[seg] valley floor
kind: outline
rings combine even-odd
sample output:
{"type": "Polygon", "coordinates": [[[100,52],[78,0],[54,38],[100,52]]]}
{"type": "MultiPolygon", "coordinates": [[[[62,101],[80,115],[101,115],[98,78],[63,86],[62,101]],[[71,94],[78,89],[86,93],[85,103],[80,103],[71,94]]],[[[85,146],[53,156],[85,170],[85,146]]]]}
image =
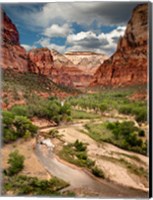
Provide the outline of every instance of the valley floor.
{"type": "Polygon", "coordinates": [[[26,141],[24,139],[20,139],[12,144],[8,144],[4,146],[2,150],[3,160],[3,167],[6,168],[7,166],[8,155],[12,150],[17,149],[25,156],[25,167],[22,173],[26,175],[35,176],[42,179],[42,178],[49,179],[52,175],[61,178],[66,181],[71,183],[71,187],[69,189],[75,192],[77,196],[90,196],[113,197],[117,196],[120,197],[143,197],[147,196],[148,188],[147,172],[148,170],[148,157],[144,156],[140,154],[124,150],[113,145],[105,142],[99,143],[94,140],[87,135],[84,126],[87,123],[95,123],[95,126],[102,121],[110,119],[112,120],[112,118],[108,118],[104,117],[104,118],[94,120],[85,119],[81,120],[77,120],[72,123],[55,127],[43,128],[43,121],[40,130],[40,135],[46,133],[50,130],[57,129],[58,131],[59,138],[54,138],[50,141],[55,145],[54,152],[49,152],[47,146],[43,145],[39,145],[39,149],[36,143],[36,138],[30,139],[26,141]],[[59,156],[59,152],[61,151],[62,147],[68,144],[76,141],[77,139],[87,144],[87,153],[90,159],[94,160],[97,166],[103,171],[105,175],[105,179],[95,178],[87,169],[81,168],[61,159],[59,156]],[[83,183],[91,183],[85,187],[84,187],[83,183]],[[141,169],[147,173],[145,174],[141,173],[141,169]],[[101,185],[99,187],[99,181],[101,185]],[[97,187],[94,187],[96,183],[97,187]]]}
{"type": "MultiPolygon", "coordinates": [[[[87,144],[87,150],[89,158],[96,161],[96,165],[103,170],[105,175],[107,179],[126,186],[139,189],[146,191],[148,191],[148,183],[147,185],[148,180],[142,175],[138,175],[131,170],[131,172],[128,168],[130,164],[134,167],[138,169],[142,167],[146,172],[148,169],[148,157],[144,156],[140,154],[124,150],[117,147],[111,144],[104,142],[100,144],[95,141],[83,132],[83,131],[87,131],[84,129],[84,124],[85,124],[90,121],[88,120],[82,120],[75,123],[74,124],[67,126],[58,128],[59,134],[60,135],[62,135],[62,139],[63,141],[61,145],[61,142],[59,140],[55,139],[53,141],[55,145],[57,153],[61,149],[62,144],[66,144],[75,142],[77,140],[82,141],[87,144]]],[[[50,130],[48,129],[44,129],[42,132],[50,130]]],[[[95,120],[95,126],[99,121],[98,119],[97,122],[95,120]]]]}

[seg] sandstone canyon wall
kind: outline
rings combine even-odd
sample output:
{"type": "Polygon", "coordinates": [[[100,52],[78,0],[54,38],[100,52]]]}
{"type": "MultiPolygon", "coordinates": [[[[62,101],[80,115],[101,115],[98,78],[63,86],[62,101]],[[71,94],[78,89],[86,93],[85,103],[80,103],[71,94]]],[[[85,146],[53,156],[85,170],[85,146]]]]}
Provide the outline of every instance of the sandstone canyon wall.
{"type": "Polygon", "coordinates": [[[19,38],[19,34],[15,26],[9,18],[4,11],[0,11],[2,12],[2,26],[1,30],[2,38],[1,52],[0,66],[3,68],[10,68],[16,70],[20,72],[25,72],[28,70],[27,65],[27,57],[26,52],[24,48],[20,46],[19,38]]]}
{"type": "Polygon", "coordinates": [[[145,84],[147,81],[147,53],[148,25],[147,23],[148,19],[148,4],[141,4],[136,7],[133,11],[132,16],[128,23],[124,36],[119,40],[116,52],[98,68],[91,83],[91,86],[95,86],[99,85],[106,86],[115,86],[130,85],[145,84]]]}

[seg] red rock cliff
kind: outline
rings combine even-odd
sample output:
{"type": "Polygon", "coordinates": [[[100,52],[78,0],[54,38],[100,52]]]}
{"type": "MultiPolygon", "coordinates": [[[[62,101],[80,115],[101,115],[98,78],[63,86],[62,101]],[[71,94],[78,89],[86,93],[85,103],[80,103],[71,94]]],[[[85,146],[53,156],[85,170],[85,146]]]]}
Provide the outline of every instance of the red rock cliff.
{"type": "Polygon", "coordinates": [[[54,68],[53,58],[51,53],[49,49],[45,48],[39,48],[37,49],[33,49],[29,51],[28,56],[28,68],[30,72],[41,74],[49,76],[52,74],[53,66],[54,68]]]}
{"type": "Polygon", "coordinates": [[[100,85],[105,86],[115,86],[130,85],[143,84],[147,82],[147,48],[148,26],[147,22],[148,14],[148,4],[142,4],[138,6],[133,10],[132,18],[131,16],[131,18],[127,25],[127,27],[124,36],[119,40],[116,52],[98,68],[91,83],[92,86],[100,85]]]}
{"type": "Polygon", "coordinates": [[[1,34],[2,34],[3,41],[6,43],[15,44],[15,45],[19,45],[19,35],[17,30],[15,26],[10,19],[6,14],[6,13],[2,11],[2,25],[3,25],[1,34]]]}
{"type": "Polygon", "coordinates": [[[3,68],[11,68],[20,72],[24,72],[27,71],[27,57],[26,52],[24,48],[20,46],[19,39],[19,35],[17,30],[15,26],[6,14],[6,13],[2,11],[2,27],[1,31],[2,37],[2,43],[0,51],[1,54],[0,65],[3,68]]]}

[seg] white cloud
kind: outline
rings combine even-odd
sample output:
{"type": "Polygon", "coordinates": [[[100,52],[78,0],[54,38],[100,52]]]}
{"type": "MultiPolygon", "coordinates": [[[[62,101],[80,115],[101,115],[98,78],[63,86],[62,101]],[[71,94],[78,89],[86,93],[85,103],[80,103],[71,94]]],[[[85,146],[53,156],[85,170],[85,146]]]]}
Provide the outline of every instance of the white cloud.
{"type": "Polygon", "coordinates": [[[104,37],[107,38],[108,44],[103,46],[104,47],[102,47],[104,51],[105,51],[109,54],[112,54],[116,49],[119,38],[124,35],[124,34],[126,27],[124,26],[118,26],[118,27],[110,32],[105,34],[103,33],[101,33],[98,37],[100,40],[104,38],[104,37]]]}
{"type": "Polygon", "coordinates": [[[49,38],[41,38],[40,40],[36,42],[38,44],[42,46],[42,47],[46,47],[51,50],[52,49],[54,49],[61,53],[64,53],[65,51],[65,46],[64,45],[62,46],[52,43],[51,42],[49,38]]]}
{"type": "Polygon", "coordinates": [[[30,9],[23,11],[23,9],[13,10],[14,14],[27,23],[27,25],[31,25],[33,27],[40,27],[44,28],[49,27],[53,24],[59,24],[61,25],[65,23],[71,23],[75,22],[79,24],[87,25],[91,25],[92,23],[96,21],[98,25],[108,25],[110,26],[115,24],[122,25],[126,23],[129,19],[130,18],[132,9],[139,3],[137,2],[96,2],[92,1],[94,2],[55,2],[42,4],[42,6],[37,9],[36,8],[32,10],[30,9]]]}
{"type": "Polygon", "coordinates": [[[72,51],[76,51],[74,50],[80,51],[82,50],[100,52],[104,52],[107,54],[111,54],[115,51],[118,41],[118,39],[122,36],[123,36],[125,29],[125,27],[121,26],[120,26],[108,33],[103,33],[99,34],[99,35],[91,31],[76,33],[78,34],[70,34],[67,38],[67,43],[72,46],[67,49],[67,50],[72,51]]]}
{"type": "Polygon", "coordinates": [[[64,37],[71,33],[72,31],[72,30],[68,24],[63,24],[65,25],[61,26],[57,24],[54,24],[49,27],[45,29],[44,34],[46,36],[47,36],[51,38],[52,37],[64,37]]]}
{"type": "Polygon", "coordinates": [[[67,37],[67,42],[70,43],[77,42],[81,40],[83,40],[87,38],[92,39],[96,38],[96,34],[91,31],[87,31],[89,32],[80,32],[76,34],[72,34],[67,37]]]}
{"type": "Polygon", "coordinates": [[[103,33],[97,34],[92,31],[83,32],[83,31],[76,34],[69,34],[67,37],[66,43],[63,45],[58,45],[54,43],[52,43],[51,39],[48,37],[43,37],[38,41],[34,44],[36,45],[39,44],[40,46],[49,48],[50,49],[54,49],[62,53],[70,51],[91,51],[100,53],[104,53],[108,55],[111,55],[115,50],[120,36],[123,36],[125,29],[126,28],[122,26],[118,26],[117,28],[108,33],[103,33]]]}
{"type": "Polygon", "coordinates": [[[31,46],[26,44],[22,44],[20,45],[26,49],[26,51],[32,50],[30,49],[36,48],[36,46],[32,45],[34,46],[31,46]]]}

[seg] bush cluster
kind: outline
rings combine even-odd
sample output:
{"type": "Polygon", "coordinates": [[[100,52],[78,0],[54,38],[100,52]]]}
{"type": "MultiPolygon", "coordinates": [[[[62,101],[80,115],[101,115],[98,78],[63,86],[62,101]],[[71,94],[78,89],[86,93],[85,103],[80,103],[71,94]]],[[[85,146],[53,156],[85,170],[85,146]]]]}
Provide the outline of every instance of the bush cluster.
{"type": "Polygon", "coordinates": [[[8,162],[9,166],[7,170],[6,169],[6,173],[8,176],[12,176],[20,172],[24,167],[24,158],[25,160],[24,156],[19,154],[18,150],[13,151],[11,154],[10,152],[8,162]]]}
{"type": "Polygon", "coordinates": [[[123,105],[119,108],[119,112],[124,114],[129,115],[129,114],[131,115],[135,115],[135,117],[136,121],[140,122],[144,122],[147,121],[147,110],[146,106],[139,106],[130,104],[128,105],[123,105]]]}
{"type": "Polygon", "coordinates": [[[92,169],[92,173],[96,176],[98,177],[105,178],[104,173],[101,169],[96,166],[95,165],[92,169]]]}
{"type": "Polygon", "coordinates": [[[147,121],[147,108],[146,101],[135,101],[129,100],[128,95],[131,95],[132,90],[131,92],[130,92],[122,90],[120,91],[110,90],[106,90],[106,91],[93,94],[80,95],[80,96],[74,98],[74,97],[69,98],[68,101],[72,106],[76,107],[76,106],[84,110],[88,109],[93,110],[97,113],[97,112],[101,113],[115,109],[119,111],[121,113],[128,115],[134,115],[136,120],[139,122],[143,122],[147,121]]]}
{"type": "Polygon", "coordinates": [[[134,125],[134,122],[130,121],[125,121],[121,123],[117,122],[109,123],[107,123],[107,128],[112,131],[113,137],[113,143],[115,143],[119,146],[128,150],[132,150],[136,151],[140,153],[146,154],[146,151],[145,144],[141,138],[139,138],[145,135],[145,134],[143,130],[139,128],[134,125]]]}
{"type": "Polygon", "coordinates": [[[3,141],[4,143],[8,143],[17,140],[19,138],[24,137],[28,134],[30,134],[32,136],[37,133],[37,127],[34,125],[32,123],[26,116],[22,116],[14,115],[12,112],[8,111],[4,111],[2,112],[3,120],[3,141]]]}
{"type": "Polygon", "coordinates": [[[39,118],[44,118],[46,119],[55,121],[58,125],[62,120],[68,121],[71,114],[70,106],[67,102],[63,105],[61,105],[60,101],[57,99],[56,98],[52,99],[47,99],[35,98],[27,105],[16,105],[12,107],[11,112],[17,115],[19,115],[26,116],[30,118],[34,116],[36,116],[39,118]]]}

